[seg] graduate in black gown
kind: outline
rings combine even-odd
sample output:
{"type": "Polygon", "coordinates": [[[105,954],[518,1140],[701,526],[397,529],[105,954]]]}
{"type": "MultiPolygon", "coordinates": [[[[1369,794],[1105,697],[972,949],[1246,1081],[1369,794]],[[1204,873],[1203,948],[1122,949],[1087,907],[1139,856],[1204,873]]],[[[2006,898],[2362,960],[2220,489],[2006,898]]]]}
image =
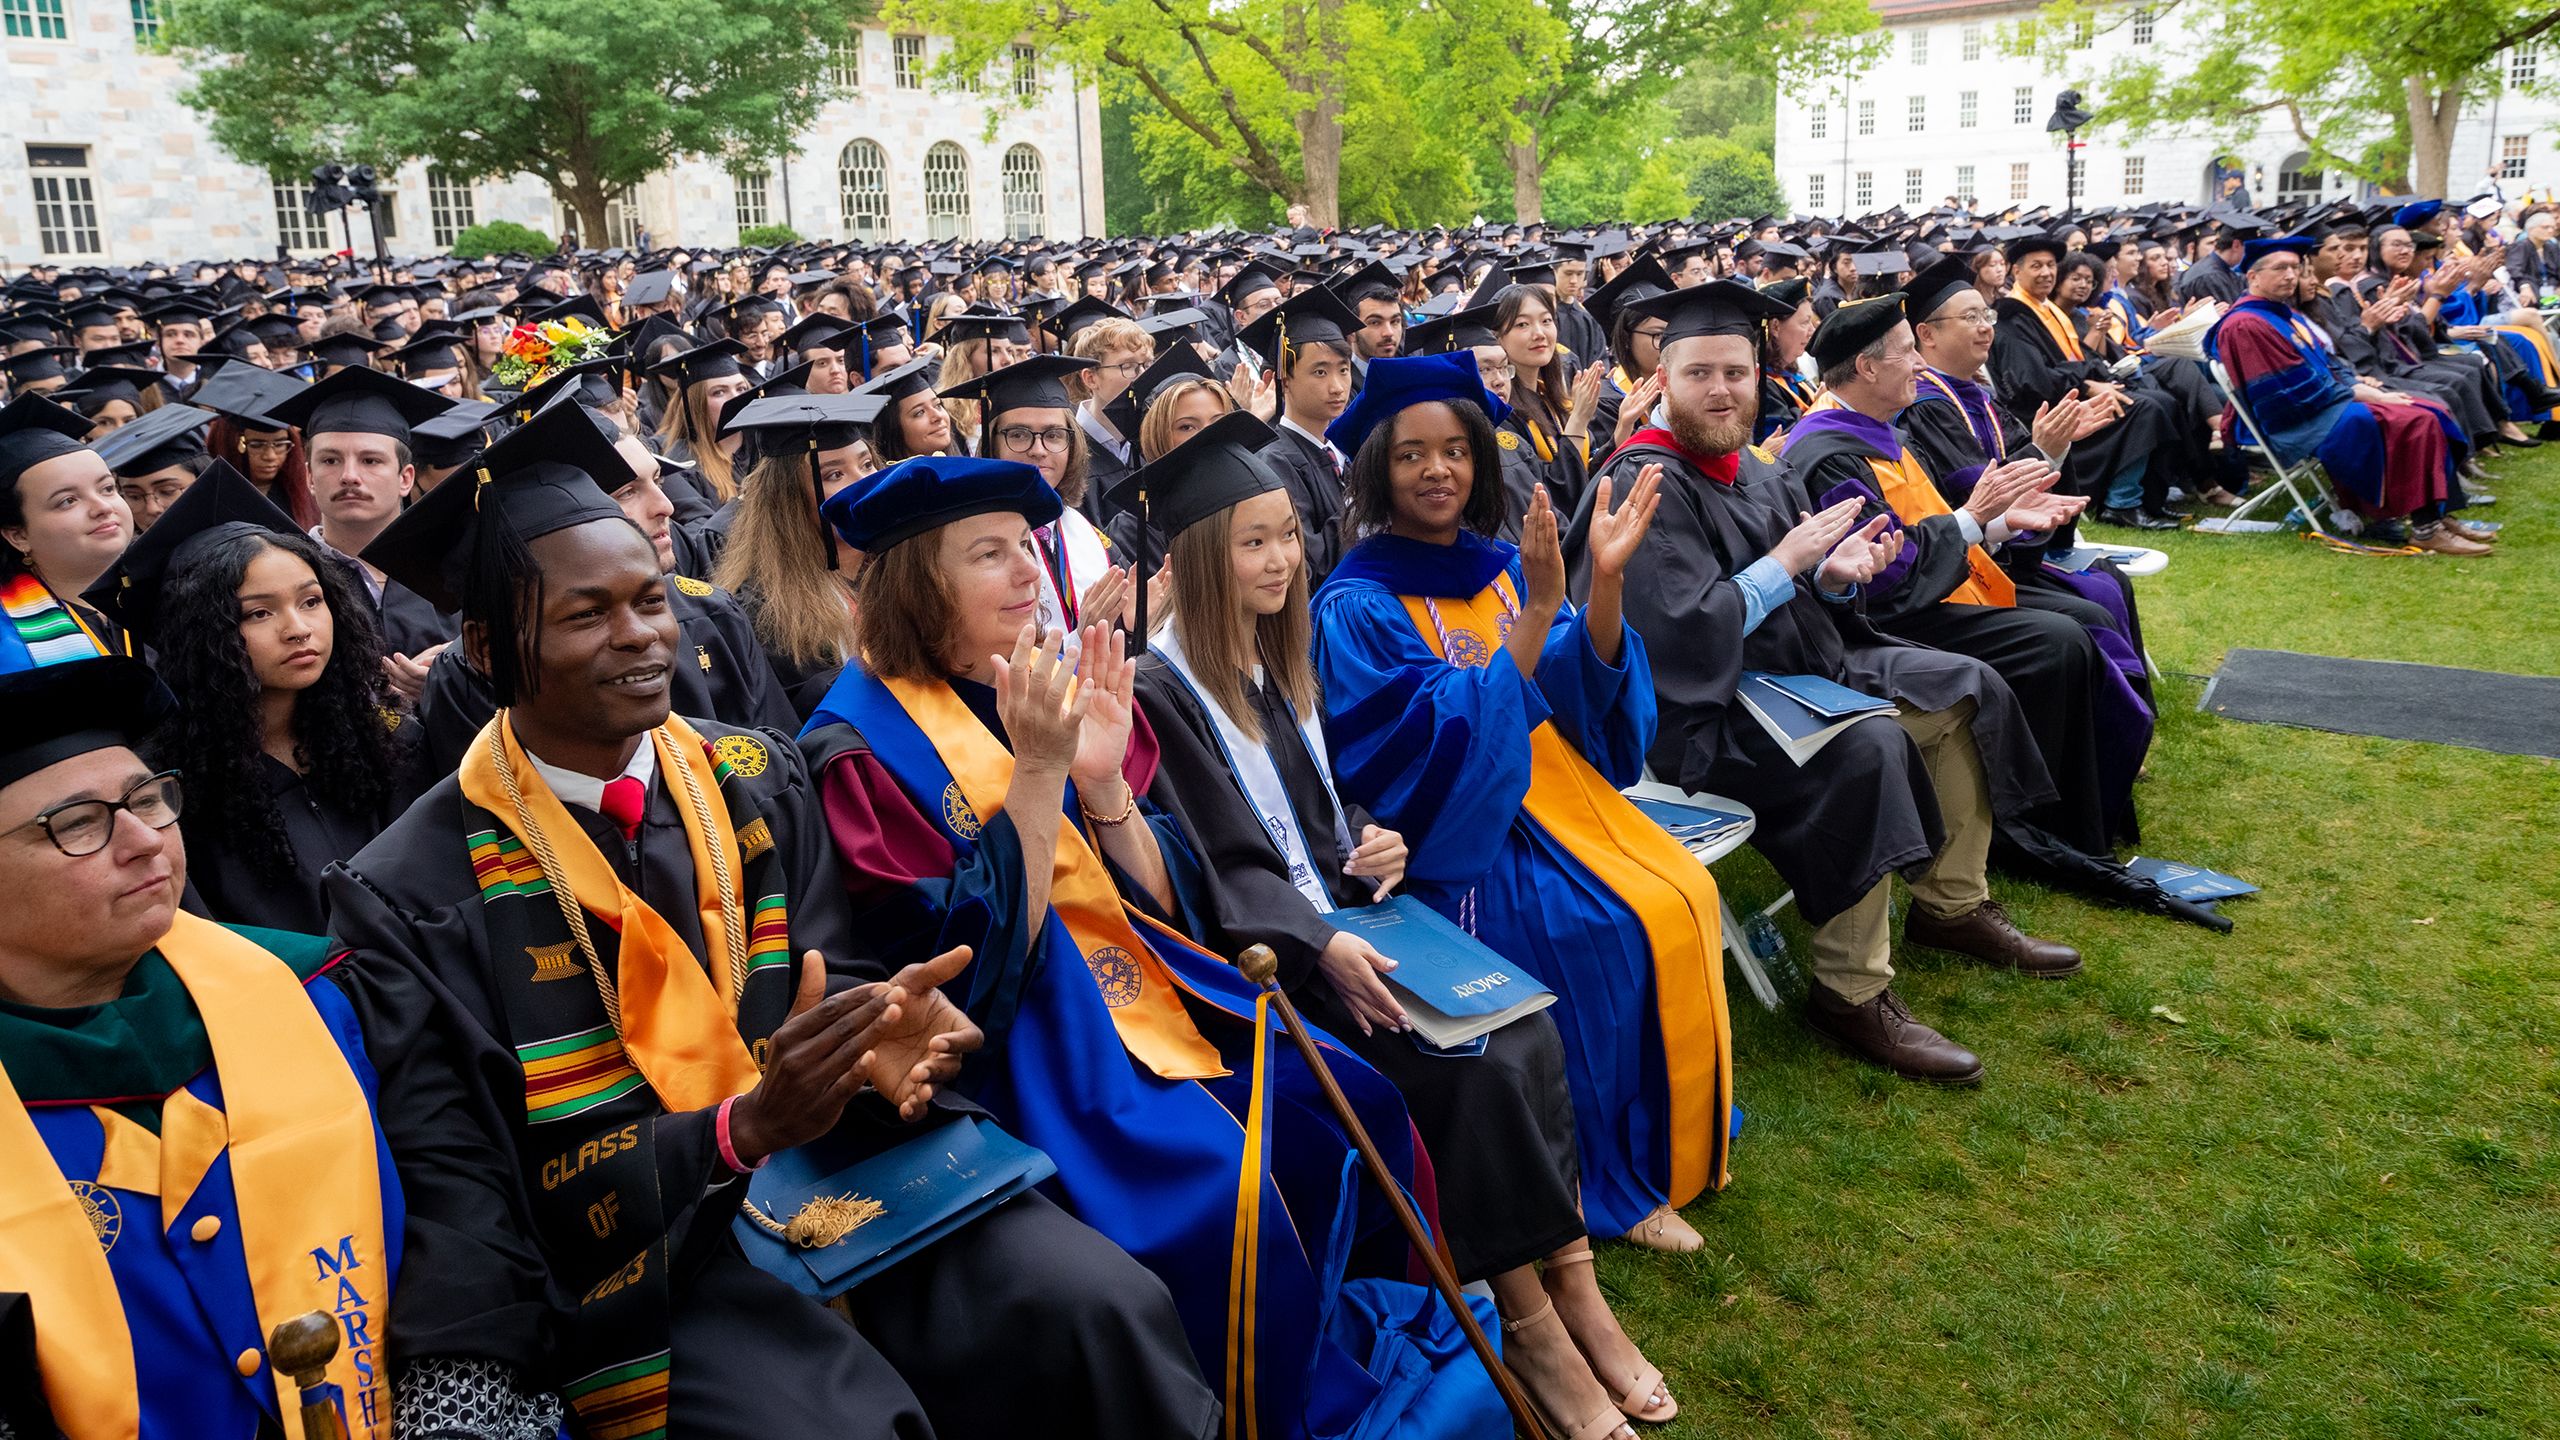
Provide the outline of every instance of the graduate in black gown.
{"type": "Polygon", "coordinates": [[[968,1107],[947,1092],[980,1034],[939,989],[968,959],[963,949],[889,973],[854,936],[809,778],[786,736],[673,716],[667,673],[681,663],[664,574],[648,542],[599,488],[620,483],[623,463],[584,414],[562,406],[485,452],[479,494],[446,486],[392,528],[384,557],[409,583],[450,595],[466,615],[465,643],[505,704],[465,761],[329,881],[332,935],[356,952],[349,984],[382,1074],[382,1114],[409,1204],[404,1289],[389,1340],[394,1376],[424,1360],[467,1361],[568,1402],[578,1433],[664,1433],[721,1440],[1005,1434],[1204,1436],[1216,1420],[1161,1284],[1039,1194],[1023,1194],[853,1288],[840,1316],[748,1262],[735,1236],[747,1174],[767,1156],[823,1138],[857,1156],[904,1149],[933,1166],[936,1130],[968,1107]],[[453,552],[463,555],[459,589],[446,591],[453,552]]]}
{"type": "Polygon", "coordinates": [[[1815,399],[1818,387],[1799,372],[1797,362],[1804,354],[1818,324],[1826,317],[1818,317],[1809,296],[1810,281],[1795,277],[1762,288],[1762,292],[1779,304],[1792,307],[1787,319],[1774,320],[1764,327],[1761,361],[1760,410],[1754,434],[1755,443],[1767,442],[1772,435],[1793,426],[1815,399]]]}
{"type": "Polygon", "coordinates": [[[1151,523],[1172,535],[1173,612],[1139,671],[1136,691],[1161,747],[1153,798],[1179,822],[1199,856],[1225,951],[1266,943],[1279,955],[1281,982],[1305,1014],[1394,1082],[1432,1159],[1443,1231],[1461,1282],[1489,1280],[1506,1323],[1506,1358],[1572,1432],[1620,1396],[1625,1413],[1658,1423],[1677,1413],[1659,1376],[1621,1332],[1592,1274],[1562,1042],[1550,1015],[1535,1012],[1489,1034],[1479,1054],[1428,1051],[1380,976],[1394,964],[1327,914],[1377,902],[1403,880],[1406,841],[1334,794],[1309,655],[1312,634],[1298,523],[1281,478],[1261,455],[1277,438],[1254,416],[1230,413],[1146,470],[1151,523]],[[1608,1362],[1572,1348],[1584,1334],[1608,1362]]]}
{"type": "Polygon", "coordinates": [[[372,840],[405,801],[412,727],[388,707],[379,640],[351,567],[329,556],[230,466],[217,460],[91,593],[152,647],[160,673],[182,704],[151,742],[155,761],[185,776],[191,880],[207,915],[218,921],[315,934],[325,929],[320,876],[372,840]]]}
{"type": "Polygon", "coordinates": [[[1982,660],[1997,670],[2021,703],[2059,796],[2034,814],[2034,822],[2087,854],[2108,853],[2150,738],[2150,714],[2103,657],[2091,632],[2110,628],[2113,616],[2093,602],[2055,590],[2024,590],[1993,557],[2015,535],[2041,536],[2070,521],[2087,501],[2050,492],[2059,472],[2042,458],[2020,457],[1983,473],[1959,509],[1948,501],[1891,422],[1915,394],[1918,363],[1900,295],[1846,304],[1821,325],[1812,347],[1826,380],[1825,394],[1789,434],[1783,453],[1816,508],[1857,497],[1863,519],[1890,515],[1906,541],[1899,556],[1864,587],[1866,616],[1889,634],[1982,660]]]}
{"type": "MultiPolygon", "coordinates": [[[[1881,517],[1853,527],[1858,507],[1847,500],[1807,519],[1803,484],[1746,447],[1757,390],[1758,325],[1784,309],[1745,287],[1717,282],[1639,303],[1665,320],[1666,428],[1640,431],[1602,470],[1626,483],[1652,463],[1664,470],[1660,510],[1624,581],[1625,619],[1650,645],[1661,724],[1648,763],[1664,782],[1742,799],[1760,819],[1751,841],[1790,884],[1813,935],[1810,1023],[1853,1052],[1913,1078],[1968,1084],[1983,1072],[1979,1058],[1913,1018],[1891,989],[1888,877],[1900,871],[1915,890],[1909,939],[2039,973],[2069,973],[2077,954],[2018,933],[1990,898],[1985,873],[1992,821],[2049,803],[2056,794],[2013,693],[1986,664],[1886,636],[1862,614],[1862,586],[1900,551],[1881,517]],[[1901,725],[1881,716],[1857,720],[1801,766],[1778,747],[1736,698],[1743,670],[1815,675],[1899,703],[1901,725]]],[[[1587,583],[1586,512],[1566,537],[1577,588],[1587,583]]]]}
{"type": "Polygon", "coordinates": [[[1343,477],[1348,460],[1324,438],[1324,431],[1351,401],[1354,348],[1348,336],[1359,328],[1358,315],[1322,286],[1307,286],[1242,330],[1237,343],[1257,356],[1262,370],[1278,377],[1280,415],[1273,423],[1284,441],[1271,452],[1299,509],[1311,582],[1320,584],[1342,551],[1343,477]]]}
{"type": "Polygon", "coordinates": [[[0,672],[94,656],[136,654],[134,640],[86,600],[82,593],[110,568],[133,539],[131,511],[107,462],[84,442],[89,423],[41,394],[27,393],[0,409],[0,646],[0,672]]]}

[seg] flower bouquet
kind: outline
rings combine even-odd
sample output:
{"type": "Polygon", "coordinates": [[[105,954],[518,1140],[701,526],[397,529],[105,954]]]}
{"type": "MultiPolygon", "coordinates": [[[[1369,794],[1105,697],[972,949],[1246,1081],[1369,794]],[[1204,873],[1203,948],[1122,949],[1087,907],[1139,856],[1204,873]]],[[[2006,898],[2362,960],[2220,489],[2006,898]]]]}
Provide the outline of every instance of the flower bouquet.
{"type": "Polygon", "coordinates": [[[561,369],[606,355],[615,340],[612,331],[573,317],[518,325],[506,339],[492,367],[492,379],[501,387],[522,391],[528,390],[561,369]]]}

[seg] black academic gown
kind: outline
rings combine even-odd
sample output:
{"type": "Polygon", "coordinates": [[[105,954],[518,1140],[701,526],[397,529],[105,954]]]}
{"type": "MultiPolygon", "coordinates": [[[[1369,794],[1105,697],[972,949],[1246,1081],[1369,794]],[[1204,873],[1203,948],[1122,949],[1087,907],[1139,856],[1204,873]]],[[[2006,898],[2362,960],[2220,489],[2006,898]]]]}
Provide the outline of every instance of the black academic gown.
{"type": "Polygon", "coordinates": [[[1609,358],[1606,332],[1595,318],[1578,302],[1559,304],[1555,314],[1558,342],[1567,354],[1569,367],[1577,372],[1592,364],[1606,362],[1609,358]]]}
{"type": "Polygon", "coordinates": [[[202,821],[192,812],[181,821],[187,841],[188,877],[202,901],[205,914],[218,921],[312,934],[326,931],[321,877],[328,866],[351,858],[370,842],[401,808],[395,801],[375,811],[360,813],[313,795],[302,775],[263,752],[257,758],[258,775],[284,829],[295,859],[291,875],[280,879],[268,877],[212,827],[209,814],[202,821]]]}
{"type": "Polygon", "coordinates": [[[2246,281],[2217,254],[2208,252],[2177,277],[2174,294],[2182,305],[2200,298],[2211,298],[2227,306],[2246,295],[2246,281]]]}
{"type": "Polygon", "coordinates": [[[414,657],[427,650],[451,641],[460,633],[457,613],[445,611],[395,580],[385,578],[377,605],[377,619],[385,653],[414,657]]]}
{"type": "MultiPolygon", "coordinates": [[[[2068,493],[2104,500],[2114,479],[2142,463],[2144,504],[2157,510],[2171,484],[2186,484],[2191,493],[2202,492],[2189,465],[2188,440],[2174,401],[2161,392],[2128,386],[2129,408],[2116,422],[2071,446],[2062,487],[2068,493]]],[[[2001,404],[2026,415],[2077,391],[2083,382],[2110,380],[2108,364],[2096,359],[2071,360],[2044,327],[2034,311],[2012,296],[2004,295],[1994,304],[1998,320],[1988,364],[1989,377],[2001,404]]]]}
{"type": "Polygon", "coordinates": [[[1507,501],[1501,538],[1516,542],[1533,485],[1543,485],[1558,516],[1572,513],[1588,483],[1588,473],[1580,447],[1547,426],[1533,422],[1525,412],[1515,406],[1496,427],[1495,438],[1501,451],[1507,501]]]}
{"type": "Polygon", "coordinates": [[[2418,308],[2377,332],[2365,329],[2361,321],[2362,303],[2383,287],[2385,277],[2369,274],[2355,287],[2330,286],[2310,313],[2329,333],[2340,355],[2360,374],[2380,378],[2395,389],[2436,401],[2448,410],[2475,447],[2485,439],[2494,440],[2497,427],[2509,417],[2495,366],[2483,355],[2440,348],[2431,324],[2418,308]]]}
{"type": "MultiPolygon", "coordinates": [[[[1893,573],[1868,585],[1865,609],[1870,622],[1890,635],[1980,660],[1998,672],[2021,706],[2059,798],[2034,812],[2034,821],[2088,854],[2108,854],[2112,837],[2094,717],[2095,690],[2105,663],[2080,618],[2053,608],[1955,603],[1948,598],[1971,578],[1969,549],[1956,516],[1949,514],[1901,524],[1905,547],[1893,573]]],[[[1856,492],[1866,497],[1859,524],[1893,512],[1878,499],[1869,458],[1884,458],[1852,436],[1827,430],[1798,436],[1785,453],[1817,507],[1856,492]]]]}
{"type": "Polygon", "coordinates": [[[750,622],[749,636],[756,641],[794,716],[793,724],[787,728],[795,730],[813,714],[844,668],[841,660],[812,664],[803,664],[791,656],[762,643],[753,633],[752,622],[760,606],[760,598],[752,587],[742,588],[735,598],[750,622]]]}
{"type": "MultiPolygon", "coordinates": [[[[666,1217],[671,1385],[667,1433],[694,1440],[801,1440],[1041,1433],[1085,1437],[1206,1433],[1205,1428],[1120,1425],[1168,1389],[1189,1400],[1201,1387],[1162,1284],[1039,1194],[1022,1196],[849,1293],[850,1323],[748,1263],[730,1229],[746,1187],[717,1154],[712,1111],[661,1112],[650,1128],[659,1206],[666,1217]]],[[[394,1366],[419,1357],[499,1358],[547,1389],[577,1378],[557,1371],[576,1312],[560,1289],[528,1179],[525,1083],[515,1048],[547,1037],[514,1034],[502,998],[524,956],[493,953],[485,901],[470,860],[459,781],[446,778],[350,863],[329,873],[330,934],[357,953],[348,982],[381,1076],[381,1113],[409,1205],[403,1282],[390,1342],[394,1366]]],[[[820,950],[834,986],[885,981],[888,972],[854,933],[814,788],[789,738],[694,721],[707,740],[747,736],[765,757],[758,773],[735,775],[781,854],[791,954],[820,950]]],[[[594,812],[569,810],[622,878],[700,955],[705,953],[689,841],[662,773],[635,843],[594,812]]],[[[974,1106],[945,1091],[915,1126],[866,1095],[849,1107],[835,1135],[856,1154],[891,1148],[974,1106]]]]}
{"type": "MultiPolygon", "coordinates": [[[[1660,724],[1647,766],[1664,781],[1741,800],[1759,817],[1752,841],[1794,890],[1806,921],[1817,926],[1850,908],[1890,872],[1920,873],[1944,839],[1926,763],[1906,733],[1890,717],[1865,717],[1842,732],[1804,766],[1795,765],[1735,698],[1742,670],[1821,675],[1851,688],[1936,712],[1974,699],[1973,738],[1981,757],[1995,816],[2022,815],[2056,796],[2015,698],[1993,670],[1974,659],[1900,641],[1870,625],[1856,596],[1844,601],[1822,598],[1808,578],[1747,637],[1742,632],[1745,602],[1734,575],[1769,552],[1810,503],[1785,466],[1744,451],[1736,485],[1709,480],[1681,453],[1656,443],[1632,443],[1603,467],[1621,494],[1647,462],[1664,465],[1663,502],[1623,581],[1623,610],[1651,657],[1660,724]]],[[[1565,544],[1576,596],[1588,595],[1588,502],[1575,516],[1565,544]]]]}
{"type": "Polygon", "coordinates": [[[1281,440],[1261,453],[1281,474],[1300,518],[1309,587],[1320,586],[1342,553],[1341,523],[1345,508],[1344,481],[1329,448],[1312,441],[1289,425],[1275,425],[1281,440]]]}
{"type": "MultiPolygon", "coordinates": [[[[1477,1281],[1542,1258],[1583,1237],[1574,1124],[1560,1035],[1549,1015],[1536,1013],[1492,1033],[1481,1057],[1426,1055],[1408,1035],[1379,1031],[1366,1036],[1318,967],[1318,957],[1338,931],[1292,882],[1282,855],[1232,770],[1207,704],[1161,655],[1152,654],[1142,662],[1136,688],[1161,750],[1151,799],[1180,824],[1200,858],[1224,954],[1263,942],[1279,955],[1281,983],[1302,1012],[1395,1084],[1433,1161],[1443,1230],[1461,1282],[1477,1281]]],[[[1356,846],[1366,813],[1341,810],[1306,746],[1286,698],[1256,688],[1249,693],[1271,757],[1333,906],[1350,908],[1374,903],[1373,886],[1342,871],[1346,845],[1356,846]]]]}
{"type": "MultiPolygon", "coordinates": [[[[670,585],[670,606],[680,625],[671,682],[671,706],[678,714],[707,716],[731,725],[795,730],[800,720],[755,635],[747,615],[736,598],[701,581],[679,575],[670,585]]],[[[497,710],[487,678],[467,660],[460,646],[451,646],[431,665],[419,706],[426,773],[439,778],[454,772],[466,750],[497,710]]]]}

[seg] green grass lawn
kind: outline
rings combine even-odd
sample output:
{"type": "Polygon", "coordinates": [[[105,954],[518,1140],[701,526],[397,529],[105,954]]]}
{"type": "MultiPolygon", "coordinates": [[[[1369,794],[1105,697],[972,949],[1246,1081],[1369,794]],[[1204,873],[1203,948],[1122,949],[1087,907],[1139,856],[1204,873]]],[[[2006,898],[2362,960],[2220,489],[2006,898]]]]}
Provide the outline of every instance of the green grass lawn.
{"type": "MultiPolygon", "coordinates": [[[[2141,585],[2151,650],[2171,676],[2141,806],[2147,851],[2240,873],[2266,892],[2225,906],[2238,928],[2228,937],[2007,882],[1995,884],[2028,929],[2082,946],[2089,970],[2067,982],[2024,981],[1931,953],[1903,956],[1900,987],[1917,1013],[1984,1055],[1990,1072],[1978,1091],[1935,1092],[1848,1061],[1730,981],[1743,1131],[1729,1189],[1688,1209],[1708,1248],[1685,1258],[1606,1246],[1602,1278],[1685,1408],[1658,1436],[2550,1436],[2560,1428],[2560,891],[2560,763],[2229,722],[2196,713],[2202,681],[2231,646],[2253,646],[2560,675],[2560,448],[2500,465],[2502,554],[2480,561],[2345,557],[2292,537],[2170,536],[2171,570],[2141,585]]],[[[1719,869],[1737,909],[1775,897],[1775,877],[1748,851],[1719,869]]],[[[1804,955],[1805,931],[1788,912],[1790,954],[1804,955]]]]}

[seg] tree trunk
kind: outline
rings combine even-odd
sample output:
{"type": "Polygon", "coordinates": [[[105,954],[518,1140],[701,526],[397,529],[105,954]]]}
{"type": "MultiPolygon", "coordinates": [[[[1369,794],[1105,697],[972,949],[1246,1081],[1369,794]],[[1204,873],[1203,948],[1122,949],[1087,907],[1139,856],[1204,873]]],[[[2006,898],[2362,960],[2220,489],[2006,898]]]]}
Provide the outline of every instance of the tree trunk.
{"type": "Polygon", "coordinates": [[[1324,230],[1339,229],[1341,214],[1339,189],[1343,138],[1343,71],[1347,61],[1347,44],[1342,31],[1342,0],[1312,0],[1312,5],[1293,11],[1288,36],[1293,54],[1314,56],[1313,64],[1292,79],[1292,89],[1300,104],[1293,119],[1299,142],[1301,182],[1293,199],[1309,208],[1311,225],[1324,230]]]}
{"type": "Polygon", "coordinates": [[[609,197],[604,185],[580,171],[569,176],[565,190],[555,187],[555,197],[576,215],[580,244],[586,248],[599,249],[609,248],[615,243],[609,236],[609,197]]]}
{"type": "Polygon", "coordinates": [[[2409,193],[2422,196],[2449,195],[2450,153],[2463,97],[2458,86],[2431,91],[2424,77],[2412,75],[2404,81],[2410,133],[2409,193]]]}
{"type": "Polygon", "coordinates": [[[1511,168],[1514,197],[1515,222],[1525,226],[1543,220],[1543,175],[1540,157],[1541,139],[1533,123],[1524,139],[1516,142],[1506,142],[1503,147],[1511,168]]]}

